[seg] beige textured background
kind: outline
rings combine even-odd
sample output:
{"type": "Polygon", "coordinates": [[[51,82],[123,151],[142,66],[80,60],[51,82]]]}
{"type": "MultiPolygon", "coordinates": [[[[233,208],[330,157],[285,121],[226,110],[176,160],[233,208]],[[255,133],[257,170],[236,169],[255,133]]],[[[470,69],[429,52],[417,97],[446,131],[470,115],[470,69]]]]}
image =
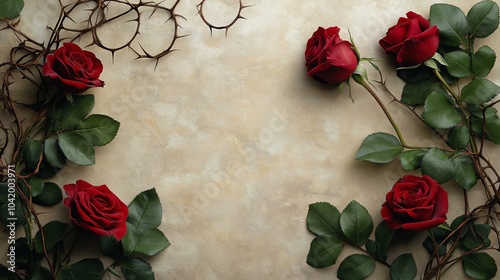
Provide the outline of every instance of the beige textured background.
{"type": "MultiPolygon", "coordinates": [[[[373,99],[359,86],[353,85],[352,101],[347,92],[320,85],[307,77],[304,65],[305,43],[318,26],[340,26],[342,38],[348,39],[348,28],[363,57],[388,58],[377,44],[388,28],[408,11],[412,10],[427,17],[430,5],[442,1],[360,0],[269,1],[243,0],[244,5],[255,5],[241,12],[248,19],[239,21],[225,34],[223,30],[210,31],[197,14],[198,0],[181,0],[177,12],[185,17],[180,35],[190,35],[178,40],[175,46],[178,50],[160,61],[155,71],[155,61],[135,61],[133,52],[126,50],[117,52],[113,64],[110,53],[90,47],[104,63],[102,78],[106,83],[105,88],[88,91],[96,96],[95,113],[107,114],[121,122],[120,132],[112,143],[97,149],[97,163],[89,168],[70,165],[54,179],[61,185],[83,179],[95,184],[106,184],[127,204],[140,191],[155,187],[161,196],[164,218],[161,228],[173,245],[150,260],[158,279],[294,279],[336,279],[336,266],[323,269],[310,268],[305,262],[313,235],[306,230],[305,221],[308,204],[326,200],[342,210],[353,198],[365,205],[372,214],[377,225],[380,220],[379,211],[386,193],[403,173],[397,162],[387,165],[375,165],[355,161],[354,156],[362,140],[371,132],[394,132],[373,99]]],[[[54,25],[54,11],[58,6],[54,0],[27,1],[19,27],[40,40],[48,36],[45,27],[54,25]]],[[[435,141],[430,132],[397,105],[391,103],[390,108],[410,144],[430,145],[435,141]]],[[[153,50],[155,44],[168,43],[172,35],[172,24],[154,16],[141,30],[141,42],[153,50]]],[[[206,17],[217,25],[232,21],[238,7],[238,0],[206,0],[206,17]]],[[[457,186],[448,183],[445,187],[450,193],[450,220],[464,207],[457,186]]],[[[393,91],[398,94],[404,85],[395,75],[391,63],[381,62],[381,66],[393,91]]],[[[422,270],[427,256],[420,245],[424,235],[401,241],[402,246],[414,241],[418,267],[422,270]]],[[[127,25],[121,25],[106,32],[111,45],[127,38],[127,25]]],[[[478,43],[488,44],[500,54],[500,32],[478,43]]],[[[47,209],[46,220],[67,215],[63,206],[47,209]]],[[[388,269],[378,264],[376,272],[370,279],[387,279],[388,269]]],[[[500,166],[499,148],[488,146],[490,158],[500,166]]],[[[13,42],[2,38],[0,52],[3,60],[13,42]]],[[[447,1],[467,11],[476,1],[447,1]]],[[[488,78],[500,84],[500,67],[496,67],[488,78]]],[[[459,270],[449,272],[443,279],[463,278],[459,270]]],[[[400,248],[390,254],[389,261],[405,250],[400,248]]],[[[380,90],[383,100],[388,104],[390,99],[380,90]]],[[[347,247],[338,262],[348,255],[347,247]]]]}

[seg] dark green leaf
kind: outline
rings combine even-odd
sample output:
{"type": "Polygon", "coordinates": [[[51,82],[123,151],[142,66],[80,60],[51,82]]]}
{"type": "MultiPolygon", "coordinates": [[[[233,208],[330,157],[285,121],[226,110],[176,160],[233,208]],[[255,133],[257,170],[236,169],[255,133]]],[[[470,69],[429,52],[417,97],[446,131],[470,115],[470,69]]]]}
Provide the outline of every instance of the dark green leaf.
{"type": "Polygon", "coordinates": [[[467,250],[472,250],[481,247],[487,247],[491,245],[491,240],[489,239],[489,235],[492,228],[487,224],[475,224],[471,223],[468,227],[466,232],[459,243],[467,250]]]}
{"type": "Polygon", "coordinates": [[[475,253],[465,256],[462,261],[463,268],[466,274],[470,277],[476,279],[491,279],[496,276],[497,270],[497,266],[495,260],[490,256],[486,253],[475,253]]]}
{"type": "Polygon", "coordinates": [[[443,56],[448,64],[448,72],[453,76],[459,78],[467,77],[470,73],[471,59],[468,54],[462,51],[452,51],[454,52],[447,53],[443,56]]]}
{"type": "Polygon", "coordinates": [[[28,279],[33,280],[44,280],[51,279],[53,278],[51,273],[49,269],[45,267],[39,266],[34,269],[30,278],[28,279]]]}
{"type": "Polygon", "coordinates": [[[404,103],[411,106],[423,105],[429,94],[433,92],[439,92],[446,95],[446,89],[439,82],[428,79],[424,79],[417,82],[411,83],[406,83],[403,89],[401,100],[404,103]]]}
{"type": "Polygon", "coordinates": [[[48,159],[44,158],[43,159],[40,165],[39,170],[37,174],[37,177],[44,179],[52,178],[60,169],[51,165],[47,160],[48,159]]]}
{"type": "Polygon", "coordinates": [[[309,252],[307,258],[307,262],[310,266],[318,268],[333,265],[336,261],[339,255],[342,251],[344,244],[342,240],[332,235],[322,235],[314,238],[311,244],[309,252]]]}
{"type": "Polygon", "coordinates": [[[379,257],[379,253],[377,247],[377,245],[375,241],[369,238],[365,244],[366,251],[372,256],[376,258],[377,259],[382,260],[384,259],[379,257]]]}
{"type": "Polygon", "coordinates": [[[401,153],[400,157],[402,168],[405,170],[416,170],[416,169],[420,168],[423,156],[428,152],[425,150],[410,150],[402,153],[401,153]]]}
{"type": "Polygon", "coordinates": [[[429,235],[435,240],[439,242],[443,241],[451,232],[451,230],[447,223],[446,222],[441,225],[437,226],[436,226],[428,230],[429,235]]]}
{"type": "Polygon", "coordinates": [[[498,145],[499,143],[500,145],[500,119],[495,119],[497,120],[490,122],[491,121],[487,121],[486,126],[486,139],[498,145]]]}
{"type": "Polygon", "coordinates": [[[468,27],[469,32],[471,37],[484,38],[488,36],[494,32],[497,28],[499,24],[499,8],[495,1],[481,1],[473,6],[469,11],[467,15],[468,27]]]}
{"type": "Polygon", "coordinates": [[[475,110],[471,113],[477,118],[473,120],[471,127],[474,132],[480,136],[484,135],[483,134],[483,128],[486,133],[486,139],[496,144],[500,144],[500,120],[497,114],[497,110],[493,107],[488,107],[485,111],[483,116],[482,110],[475,110]],[[484,124],[484,119],[486,119],[486,124],[484,124]]]}
{"type": "Polygon", "coordinates": [[[70,130],[74,129],[76,125],[83,121],[85,117],[89,115],[94,106],[95,101],[93,95],[75,95],[74,98],[73,103],[65,99],[59,102],[56,107],[51,117],[51,125],[54,131],[58,131],[63,130],[63,131],[70,130]]]}
{"type": "Polygon", "coordinates": [[[44,151],[45,157],[50,164],[54,167],[59,168],[63,168],[66,162],[66,158],[60,148],[58,142],[56,138],[49,138],[44,141],[44,151]]]}
{"type": "Polygon", "coordinates": [[[98,236],[98,243],[100,251],[107,256],[110,256],[116,258],[114,259],[118,259],[124,255],[123,253],[123,249],[122,242],[117,240],[113,235],[106,235],[102,236],[98,236]]]}
{"type": "Polygon", "coordinates": [[[430,255],[434,254],[437,249],[438,256],[443,256],[446,254],[447,248],[447,244],[440,245],[433,241],[431,237],[427,237],[423,242],[423,245],[426,250],[427,248],[427,250],[430,255]]]}
{"type": "Polygon", "coordinates": [[[139,234],[134,226],[128,222],[126,223],[127,229],[127,231],[125,235],[121,241],[122,242],[123,250],[124,255],[128,256],[132,254],[135,250],[139,240],[139,234]]]}
{"type": "Polygon", "coordinates": [[[75,132],[83,136],[89,140],[92,144],[98,146],[102,146],[107,144],[113,140],[117,133],[120,125],[120,123],[113,119],[107,116],[103,115],[94,114],[89,116],[82,122],[76,126],[75,132]]]}
{"type": "Polygon", "coordinates": [[[88,258],[79,261],[75,263],[68,267],[64,268],[61,272],[59,280],[100,280],[105,272],[103,263],[99,259],[95,258],[88,258]]]}
{"type": "Polygon", "coordinates": [[[40,162],[42,153],[43,147],[42,143],[38,140],[28,139],[26,139],[23,145],[23,158],[27,168],[28,168],[32,171],[35,170],[39,162],[40,162]]]}
{"type": "Polygon", "coordinates": [[[448,131],[447,141],[450,145],[452,148],[457,150],[465,148],[469,143],[470,136],[468,128],[465,126],[456,126],[452,128],[451,128],[449,132],[448,131]]]}
{"type": "Polygon", "coordinates": [[[0,201],[1,206],[0,207],[0,221],[5,225],[10,225],[8,224],[13,221],[11,219],[15,219],[15,225],[17,226],[22,225],[26,223],[26,218],[24,208],[21,203],[21,200],[18,193],[16,191],[15,196],[12,202],[12,196],[8,198],[8,199],[4,201],[0,201]],[[11,203],[14,203],[13,209],[11,203]]]}
{"type": "Polygon", "coordinates": [[[477,105],[481,105],[493,99],[500,91],[500,87],[488,80],[484,79],[478,79],[475,79],[465,86],[464,87],[461,92],[462,100],[470,104],[477,105]]]}
{"type": "Polygon", "coordinates": [[[140,234],[137,245],[134,251],[138,253],[141,253],[149,256],[153,256],[165,249],[170,245],[169,241],[161,231],[157,229],[147,229],[140,234]]]}
{"type": "Polygon", "coordinates": [[[388,256],[387,253],[389,248],[395,231],[389,227],[387,225],[385,221],[381,221],[383,222],[380,222],[375,231],[375,238],[377,249],[377,255],[381,260],[386,261],[388,256]]]}
{"type": "Polygon", "coordinates": [[[468,31],[468,27],[467,20],[463,11],[459,8],[455,6],[448,4],[432,4],[430,12],[430,19],[431,25],[437,25],[440,32],[440,44],[451,46],[458,46],[466,41],[465,40],[468,31]]]}
{"type": "Polygon", "coordinates": [[[58,140],[59,146],[67,159],[79,165],[91,165],[95,163],[95,154],[94,147],[91,142],[81,135],[74,132],[66,132],[59,135],[59,139],[58,140]]]}
{"type": "Polygon", "coordinates": [[[13,19],[17,17],[18,17],[24,6],[24,1],[22,0],[4,0],[0,1],[0,17],[4,18],[13,19]]]}
{"type": "Polygon", "coordinates": [[[347,239],[353,243],[357,245],[361,245],[365,243],[370,235],[373,229],[373,222],[371,217],[366,208],[357,202],[353,200],[347,206],[342,213],[340,219],[340,224],[343,232],[347,239]]]}
{"type": "MultiPolygon", "coordinates": [[[[50,222],[43,226],[42,230],[44,234],[45,248],[48,252],[58,243],[63,240],[67,233],[72,229],[71,225],[60,222],[60,221],[55,220],[50,222]]],[[[41,231],[39,230],[35,236],[34,243],[36,252],[40,254],[44,252],[41,231]]]]}
{"type": "Polygon", "coordinates": [[[432,73],[429,68],[424,65],[421,65],[421,66],[415,69],[397,69],[397,76],[403,80],[408,83],[413,83],[427,78],[432,75],[430,74],[432,73]]]}
{"type": "Polygon", "coordinates": [[[477,181],[477,177],[474,165],[472,158],[468,155],[462,154],[458,155],[451,160],[455,168],[455,173],[454,171],[453,179],[464,189],[468,191],[474,187],[477,181]]]}
{"type": "Polygon", "coordinates": [[[391,280],[410,280],[414,279],[417,273],[417,267],[413,256],[410,252],[399,256],[392,262],[390,269],[391,280]]]}
{"type": "Polygon", "coordinates": [[[39,205],[48,206],[52,206],[57,204],[62,201],[62,192],[60,188],[57,184],[50,182],[44,182],[44,184],[43,191],[37,196],[33,198],[33,202],[39,205]]]}
{"type": "Polygon", "coordinates": [[[443,129],[452,127],[461,121],[461,116],[457,111],[455,107],[446,96],[442,95],[443,94],[436,92],[432,92],[428,97],[425,103],[424,110],[422,113],[422,118],[430,127],[443,129]]]}
{"type": "MultiPolygon", "coordinates": [[[[42,193],[44,187],[44,183],[40,178],[36,177],[31,177],[27,180],[28,186],[26,186],[29,190],[31,195],[34,197],[35,197],[42,193]]],[[[25,186],[23,181],[21,180],[20,179],[19,184],[25,186]]]]}
{"type": "MultiPolygon", "coordinates": [[[[450,226],[450,229],[453,231],[457,229],[465,219],[464,215],[459,215],[461,216],[456,217],[452,222],[450,226]]],[[[461,235],[463,235],[460,237],[462,237],[466,234],[466,230],[464,230],[461,235]]]]}
{"type": "Polygon", "coordinates": [[[161,222],[162,213],[161,204],[157,193],[154,188],[142,192],[135,197],[128,207],[129,209],[129,215],[127,221],[136,228],[139,234],[143,232],[144,230],[157,228],[161,222]]]}
{"type": "Polygon", "coordinates": [[[372,134],[365,138],[358,151],[356,155],[356,160],[362,160],[375,163],[387,163],[393,160],[402,152],[404,148],[396,137],[392,135],[387,133],[382,133],[380,132],[372,134]]]}
{"type": "Polygon", "coordinates": [[[333,235],[339,238],[341,238],[343,234],[340,225],[340,213],[337,208],[329,203],[325,202],[319,202],[317,203],[311,204],[310,203],[306,220],[308,230],[313,233],[317,235],[333,235]]]}
{"type": "Polygon", "coordinates": [[[31,259],[32,252],[30,246],[29,246],[25,237],[21,238],[19,238],[15,240],[15,245],[14,243],[15,248],[15,252],[16,264],[29,264],[32,258],[31,259]]]}
{"type": "Polygon", "coordinates": [[[360,254],[353,254],[344,259],[341,263],[338,269],[337,274],[338,279],[343,280],[358,280],[363,279],[367,277],[374,271],[375,267],[375,261],[370,257],[366,255],[360,254]]]}
{"type": "Polygon", "coordinates": [[[472,71],[475,76],[480,78],[485,77],[489,74],[495,63],[496,57],[494,50],[487,46],[482,46],[472,57],[472,71]]]}
{"type": "Polygon", "coordinates": [[[427,175],[431,177],[439,183],[444,183],[450,180],[453,176],[455,169],[454,165],[446,154],[440,149],[436,148],[432,148],[425,154],[422,160],[422,166],[421,168],[422,174],[427,175]]]}
{"type": "Polygon", "coordinates": [[[121,270],[125,279],[130,280],[154,280],[154,274],[150,265],[145,261],[139,258],[126,258],[121,264],[121,270]]]}

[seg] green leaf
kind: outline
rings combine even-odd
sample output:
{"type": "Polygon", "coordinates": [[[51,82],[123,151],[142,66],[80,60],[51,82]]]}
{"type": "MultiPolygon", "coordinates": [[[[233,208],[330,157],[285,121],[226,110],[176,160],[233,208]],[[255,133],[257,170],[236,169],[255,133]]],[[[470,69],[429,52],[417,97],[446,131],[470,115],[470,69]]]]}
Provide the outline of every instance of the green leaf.
{"type": "Polygon", "coordinates": [[[113,235],[105,235],[103,236],[99,236],[98,239],[98,243],[100,251],[107,256],[114,257],[112,258],[118,259],[124,256],[122,242],[117,240],[113,235]]]}
{"type": "Polygon", "coordinates": [[[59,138],[58,140],[59,146],[67,159],[79,165],[91,165],[95,163],[95,156],[94,147],[91,142],[81,135],[74,132],[67,132],[59,134],[59,138]]]}
{"type": "Polygon", "coordinates": [[[75,132],[83,136],[89,140],[93,145],[100,146],[106,145],[114,139],[119,129],[120,123],[113,119],[108,116],[95,114],[86,118],[86,119],[76,126],[75,132]]]}
{"type": "MultiPolygon", "coordinates": [[[[0,204],[3,203],[0,207],[0,220],[5,227],[6,225],[13,221],[9,219],[15,219],[16,223],[16,226],[22,225],[26,223],[26,219],[25,212],[23,205],[21,204],[21,200],[18,193],[16,191],[15,195],[14,204],[15,204],[14,211],[12,211],[12,207],[9,207],[9,203],[12,203],[9,199],[1,201],[0,200],[0,204]]],[[[4,189],[7,190],[7,188],[4,189]]]]}
{"type": "Polygon", "coordinates": [[[103,263],[99,259],[95,258],[88,258],[79,261],[75,263],[68,267],[64,268],[61,272],[59,280],[101,280],[105,272],[103,263]]]}
{"type": "Polygon", "coordinates": [[[440,44],[454,47],[459,45],[465,42],[465,39],[468,32],[468,24],[465,15],[461,9],[455,6],[448,4],[432,4],[430,11],[430,19],[431,25],[437,25],[440,32],[440,44]]]}
{"type": "Polygon", "coordinates": [[[33,171],[34,170],[35,170],[41,158],[43,147],[42,143],[38,140],[34,140],[30,138],[26,139],[23,145],[23,157],[26,167],[33,171]]]}
{"type": "Polygon", "coordinates": [[[421,170],[423,175],[427,175],[431,177],[439,183],[444,183],[450,180],[453,176],[455,169],[454,165],[446,154],[440,149],[436,148],[432,148],[425,154],[422,160],[422,165],[421,170]]]}
{"type": "Polygon", "coordinates": [[[332,235],[322,235],[314,238],[311,243],[309,252],[307,258],[306,263],[313,267],[318,268],[329,266],[335,264],[336,261],[343,249],[344,243],[342,240],[332,235]]]}
{"type": "Polygon", "coordinates": [[[390,134],[380,132],[372,134],[365,138],[358,151],[356,155],[356,160],[362,160],[375,163],[387,163],[393,160],[402,152],[404,148],[396,137],[390,134]]]}
{"type": "Polygon", "coordinates": [[[486,124],[486,139],[498,145],[500,144],[500,119],[497,119],[493,121],[487,121],[486,124]]]}
{"type": "Polygon", "coordinates": [[[401,102],[402,102],[410,106],[423,105],[429,94],[433,92],[439,92],[446,95],[446,90],[440,82],[434,81],[430,79],[425,79],[416,82],[410,83],[406,83],[403,89],[401,98],[401,102]]]}
{"type": "Polygon", "coordinates": [[[54,131],[67,130],[71,130],[75,128],[85,117],[89,115],[93,108],[95,103],[93,95],[75,95],[74,98],[73,103],[65,99],[60,101],[57,105],[51,117],[51,125],[54,131]]]}
{"type": "Polygon", "coordinates": [[[496,54],[493,49],[487,46],[482,46],[472,57],[472,72],[475,76],[480,78],[485,77],[489,74],[495,63],[496,58],[496,54]]]}
{"type": "Polygon", "coordinates": [[[423,157],[427,152],[427,150],[409,150],[402,153],[401,153],[400,157],[402,168],[409,171],[414,170],[420,168],[423,157]]]}
{"type": "Polygon", "coordinates": [[[437,249],[437,253],[439,256],[443,256],[446,254],[447,248],[447,244],[444,244],[440,246],[434,242],[431,237],[426,237],[423,243],[424,248],[427,249],[427,250],[430,255],[434,254],[437,249]]]}
{"type": "Polygon", "coordinates": [[[460,78],[467,77],[470,73],[471,59],[467,53],[462,51],[452,51],[454,52],[447,53],[443,56],[448,64],[448,70],[449,74],[455,77],[460,78]]]}
{"type": "Polygon", "coordinates": [[[499,8],[495,1],[481,1],[473,6],[469,11],[467,15],[468,29],[470,36],[478,38],[484,38],[492,34],[497,28],[499,24],[499,8]]]}
{"type": "Polygon", "coordinates": [[[461,92],[462,100],[467,103],[475,105],[481,105],[493,99],[500,91],[500,87],[488,80],[484,79],[478,79],[475,79],[465,86],[463,88],[461,92]]]}
{"type": "Polygon", "coordinates": [[[468,191],[474,187],[477,181],[476,171],[474,165],[472,158],[469,155],[461,154],[453,158],[452,162],[455,168],[455,173],[454,171],[453,179],[464,189],[468,191]]]}
{"type": "Polygon", "coordinates": [[[340,225],[340,213],[337,208],[329,203],[325,202],[316,202],[318,203],[310,204],[309,207],[308,212],[306,220],[308,230],[313,233],[317,235],[333,235],[341,239],[343,234],[340,225]]]}
{"type": "Polygon", "coordinates": [[[144,230],[157,228],[161,222],[162,213],[161,204],[157,193],[154,188],[142,192],[135,197],[128,207],[129,209],[129,215],[127,221],[136,228],[139,234],[143,232],[144,230]]]}
{"type": "Polygon", "coordinates": [[[417,273],[417,267],[413,256],[410,252],[399,256],[392,262],[390,269],[391,280],[411,280],[415,278],[417,273]]]}
{"type": "Polygon", "coordinates": [[[465,256],[462,260],[463,269],[468,276],[475,279],[492,279],[496,274],[497,270],[497,266],[495,260],[490,256],[486,253],[476,253],[465,256]]]}
{"type": "Polygon", "coordinates": [[[127,231],[125,235],[121,241],[122,242],[123,250],[124,255],[127,256],[131,255],[135,250],[139,240],[139,234],[134,226],[128,222],[126,222],[127,231]]]}
{"type": "Polygon", "coordinates": [[[48,268],[41,266],[39,266],[35,268],[34,267],[31,277],[28,279],[33,280],[44,280],[51,279],[53,278],[51,273],[49,269],[48,268]]]}
{"type": "MultiPolygon", "coordinates": [[[[62,241],[68,232],[72,229],[71,225],[55,220],[51,221],[42,227],[42,230],[44,234],[45,248],[47,252],[51,250],[56,244],[62,241]]],[[[40,254],[44,253],[41,231],[39,230],[35,236],[34,243],[36,252],[40,254]]]]}
{"type": "Polygon", "coordinates": [[[387,225],[385,221],[381,221],[383,222],[380,222],[375,231],[375,240],[377,248],[377,255],[381,260],[386,261],[388,256],[387,254],[395,231],[389,227],[387,225]]]}
{"type": "Polygon", "coordinates": [[[19,16],[24,6],[24,1],[22,0],[3,0],[1,1],[0,2],[0,17],[4,18],[13,19],[19,16]]]}
{"type": "Polygon", "coordinates": [[[452,148],[457,150],[465,148],[469,143],[470,139],[469,129],[465,126],[456,126],[451,128],[449,132],[448,131],[447,141],[450,145],[452,148]]]}
{"type": "Polygon", "coordinates": [[[138,253],[141,253],[149,256],[153,256],[157,254],[161,251],[167,248],[170,244],[168,240],[165,236],[160,230],[156,229],[147,229],[140,234],[137,245],[134,251],[138,253]]]}
{"type": "Polygon", "coordinates": [[[66,158],[63,153],[59,147],[58,139],[54,138],[49,138],[44,141],[44,153],[45,157],[50,165],[57,168],[63,168],[66,163],[66,158]]]}
{"type": "Polygon", "coordinates": [[[432,92],[426,100],[422,114],[423,119],[430,127],[444,129],[449,128],[455,125],[461,121],[461,116],[457,111],[455,107],[446,96],[442,95],[443,94],[436,92],[432,92]]]}
{"type": "Polygon", "coordinates": [[[343,232],[347,239],[353,243],[357,245],[363,245],[368,239],[373,229],[373,223],[372,218],[364,206],[353,200],[347,206],[342,213],[340,219],[340,224],[343,232]]]}
{"type": "Polygon", "coordinates": [[[154,280],[154,274],[150,265],[145,261],[139,258],[126,258],[121,264],[121,270],[124,277],[128,280],[154,280]]]}
{"type": "Polygon", "coordinates": [[[44,182],[44,186],[42,192],[37,196],[33,198],[33,202],[39,205],[48,206],[52,206],[57,204],[62,201],[62,193],[61,189],[57,184],[50,182],[44,182]]]}
{"type": "MultiPolygon", "coordinates": [[[[31,177],[27,180],[28,186],[26,186],[29,190],[31,195],[34,197],[35,197],[42,193],[44,187],[44,183],[41,178],[35,177],[31,177]]],[[[21,179],[18,183],[24,185],[24,183],[21,179]]]]}
{"type": "Polygon", "coordinates": [[[374,257],[378,260],[382,260],[384,259],[379,256],[380,255],[377,247],[377,243],[373,240],[372,239],[368,239],[365,245],[366,250],[369,254],[370,255],[374,257]]]}
{"type": "Polygon", "coordinates": [[[472,121],[471,127],[474,132],[480,136],[484,135],[483,134],[483,127],[486,133],[486,139],[496,144],[500,144],[500,120],[497,114],[497,110],[493,107],[488,107],[484,112],[484,117],[481,109],[472,111],[473,115],[477,118],[472,121]],[[486,119],[486,124],[484,124],[484,119],[486,119]]]}
{"type": "Polygon", "coordinates": [[[471,223],[468,228],[466,232],[460,241],[460,245],[467,250],[471,250],[482,247],[489,247],[491,244],[491,240],[489,239],[489,235],[491,231],[491,227],[487,224],[475,224],[471,223]]]}
{"type": "Polygon", "coordinates": [[[338,279],[343,280],[358,280],[363,279],[367,277],[374,271],[375,267],[375,261],[370,257],[366,255],[360,254],[353,254],[344,259],[341,263],[338,269],[337,274],[338,279]]]}

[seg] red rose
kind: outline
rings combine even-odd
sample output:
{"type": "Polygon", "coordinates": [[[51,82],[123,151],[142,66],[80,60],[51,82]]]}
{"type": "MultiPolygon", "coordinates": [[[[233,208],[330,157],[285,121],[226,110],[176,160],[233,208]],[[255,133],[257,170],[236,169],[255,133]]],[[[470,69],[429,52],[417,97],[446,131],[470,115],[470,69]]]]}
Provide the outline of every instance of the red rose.
{"type": "Polygon", "coordinates": [[[56,84],[64,90],[70,93],[80,93],[92,87],[104,87],[104,82],[98,79],[103,69],[103,66],[100,60],[91,52],[83,50],[76,44],[65,42],[63,46],[57,49],[54,54],[48,55],[45,63],[43,66],[43,75],[52,78],[56,84]]]}
{"type": "Polygon", "coordinates": [[[410,11],[407,14],[407,18],[401,17],[396,25],[389,28],[385,37],[379,41],[380,46],[384,49],[386,53],[392,53],[396,55],[396,59],[399,65],[404,66],[411,66],[420,64],[433,57],[437,50],[439,43],[439,31],[436,25],[430,27],[430,22],[420,15],[410,11]]]}
{"type": "Polygon", "coordinates": [[[358,58],[350,42],[342,40],[339,35],[340,29],[336,26],[325,29],[320,26],[308,41],[305,53],[306,65],[309,77],[321,82],[330,84],[337,85],[349,79],[349,78],[357,68],[358,58]]]}
{"type": "Polygon", "coordinates": [[[410,175],[406,175],[397,182],[395,184],[392,189],[386,196],[386,201],[382,206],[381,214],[389,227],[396,229],[402,228],[406,230],[412,230],[419,231],[431,228],[439,225],[445,222],[447,218],[446,215],[448,211],[448,194],[435,180],[428,176],[419,177],[410,175]]]}
{"type": "Polygon", "coordinates": [[[88,230],[98,235],[114,235],[117,240],[121,240],[126,233],[126,222],[128,215],[128,207],[113,193],[109,189],[106,185],[94,186],[83,180],[79,180],[74,184],[68,184],[63,187],[68,197],[64,199],[64,203],[69,209],[69,217],[74,225],[88,230]]]}

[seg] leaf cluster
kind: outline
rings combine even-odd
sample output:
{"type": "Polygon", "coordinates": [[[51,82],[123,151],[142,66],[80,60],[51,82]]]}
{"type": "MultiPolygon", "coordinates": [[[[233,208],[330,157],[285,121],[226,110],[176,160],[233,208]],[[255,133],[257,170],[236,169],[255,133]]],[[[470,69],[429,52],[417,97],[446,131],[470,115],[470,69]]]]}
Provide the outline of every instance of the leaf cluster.
{"type": "Polygon", "coordinates": [[[362,251],[346,257],[339,265],[337,272],[338,279],[365,279],[374,271],[377,261],[390,268],[391,279],[415,279],[417,268],[412,254],[403,254],[394,259],[391,264],[387,262],[389,248],[395,231],[391,229],[383,221],[375,228],[375,239],[370,239],[374,228],[372,217],[364,206],[355,201],[351,201],[341,213],[336,207],[326,202],[320,202],[309,205],[307,217],[307,229],[316,236],[311,243],[307,261],[309,265],[316,268],[325,267],[335,264],[345,245],[350,245],[362,251]]]}

